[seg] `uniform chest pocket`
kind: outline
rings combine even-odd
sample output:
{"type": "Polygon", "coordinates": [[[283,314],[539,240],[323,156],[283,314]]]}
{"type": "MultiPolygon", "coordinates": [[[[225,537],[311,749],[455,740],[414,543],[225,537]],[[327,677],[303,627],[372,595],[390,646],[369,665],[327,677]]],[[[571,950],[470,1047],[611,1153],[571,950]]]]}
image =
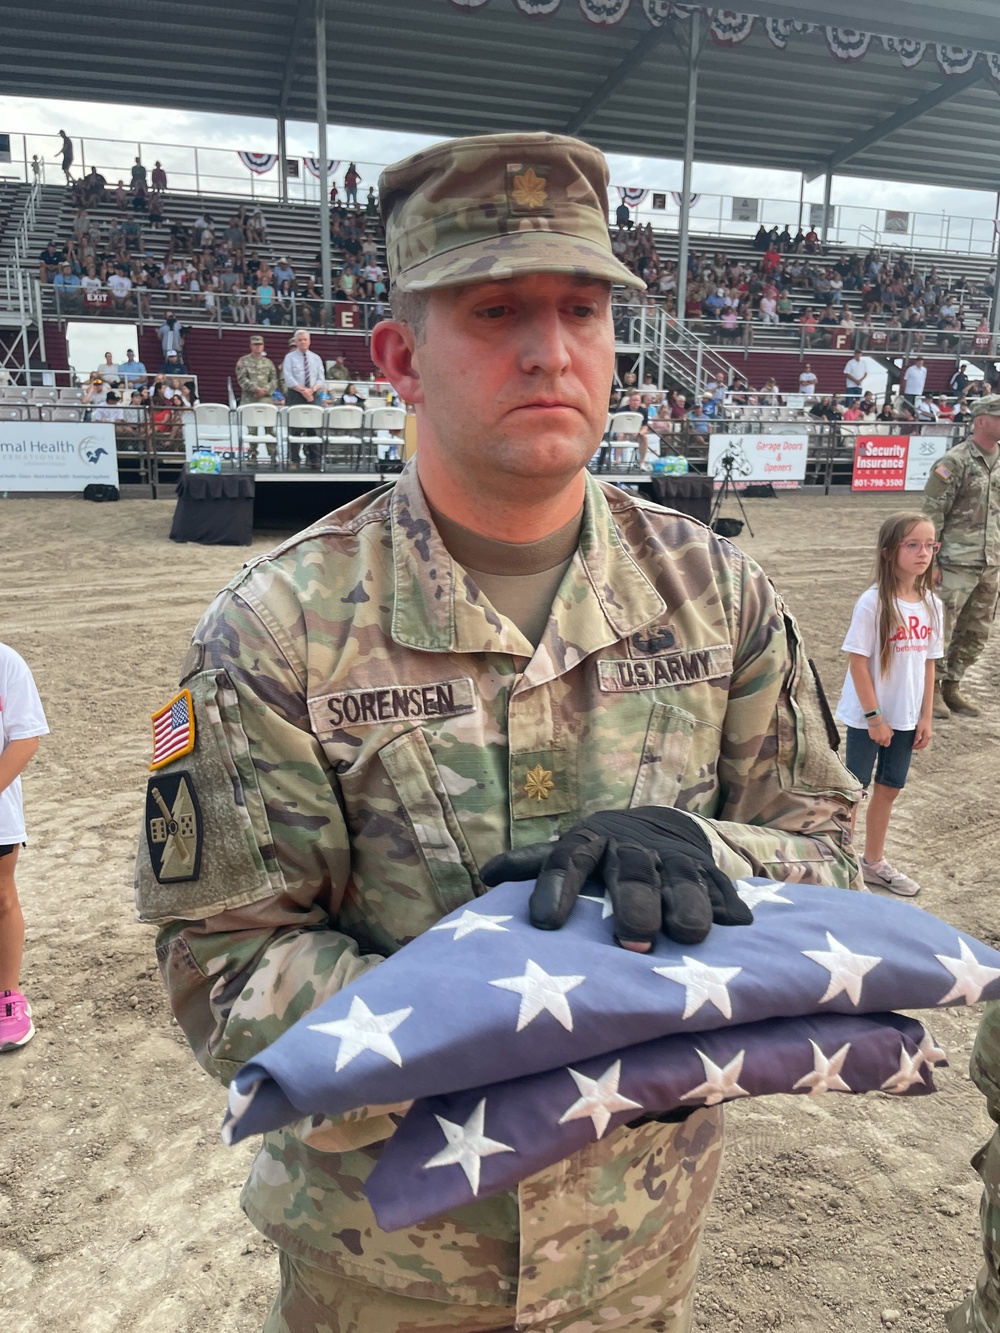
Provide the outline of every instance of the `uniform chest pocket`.
{"type": "Polygon", "coordinates": [[[416,844],[420,850],[439,894],[443,910],[447,912],[472,899],[481,888],[474,859],[449,798],[423,731],[416,728],[399,736],[380,749],[379,758],[396,792],[403,812],[409,821],[416,844]]]}
{"type": "Polygon", "coordinates": [[[658,702],[653,706],[642,749],[638,772],[630,803],[631,808],[647,805],[667,807],[674,805],[683,783],[691,752],[693,733],[698,721],[692,714],[674,705],[658,702]]]}

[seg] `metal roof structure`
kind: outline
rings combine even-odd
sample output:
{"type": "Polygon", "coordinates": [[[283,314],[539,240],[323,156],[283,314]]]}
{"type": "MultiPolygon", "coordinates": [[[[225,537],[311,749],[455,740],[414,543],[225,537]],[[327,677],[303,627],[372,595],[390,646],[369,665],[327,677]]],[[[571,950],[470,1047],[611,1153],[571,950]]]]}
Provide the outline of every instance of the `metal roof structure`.
{"type": "MultiPolygon", "coordinates": [[[[994,144],[1000,136],[1000,29],[993,0],[759,0],[754,10],[785,25],[786,49],[777,49],[762,20],[735,46],[706,40],[700,60],[694,158],[701,161],[888,179],[992,190],[1000,184],[994,144]],[[826,26],[840,29],[848,46],[855,27],[876,33],[862,59],[838,59],[831,53],[826,26]],[[964,67],[956,47],[981,52],[969,73],[944,73],[940,60],[964,67]],[[917,43],[932,44],[911,68],[905,68],[917,43]],[[882,35],[893,37],[900,50],[887,50],[882,35]]],[[[684,154],[687,77],[684,7],[650,0],[326,0],[328,117],[334,123],[441,135],[541,129],[578,134],[607,151],[677,159],[684,154]]],[[[316,118],[315,0],[149,0],[124,12],[117,0],[91,0],[84,8],[62,0],[37,0],[30,7],[13,1],[3,5],[0,84],[9,95],[67,98],[312,121],[316,118]]]]}

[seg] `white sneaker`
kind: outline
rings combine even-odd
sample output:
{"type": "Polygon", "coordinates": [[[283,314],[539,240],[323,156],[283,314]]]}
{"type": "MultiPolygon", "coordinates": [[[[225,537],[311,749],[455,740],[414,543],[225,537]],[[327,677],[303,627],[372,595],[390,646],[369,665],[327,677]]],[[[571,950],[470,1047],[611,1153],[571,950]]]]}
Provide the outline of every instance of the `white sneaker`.
{"type": "Polygon", "coordinates": [[[899,896],[912,897],[921,893],[921,887],[913,879],[894,868],[884,857],[876,863],[869,863],[862,857],[861,864],[864,882],[868,886],[887,890],[899,896]]]}

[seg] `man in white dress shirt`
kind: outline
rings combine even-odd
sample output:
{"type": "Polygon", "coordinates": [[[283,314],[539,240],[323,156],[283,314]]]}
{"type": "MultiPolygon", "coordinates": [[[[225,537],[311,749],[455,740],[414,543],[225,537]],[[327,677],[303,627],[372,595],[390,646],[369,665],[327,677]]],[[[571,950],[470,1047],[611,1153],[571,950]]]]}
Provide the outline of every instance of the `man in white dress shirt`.
{"type": "MultiPolygon", "coordinates": [[[[282,371],[285,387],[285,398],[289,407],[313,403],[324,384],[325,374],[321,358],[310,350],[310,332],[300,328],[293,336],[293,347],[284,358],[282,371]]],[[[306,445],[307,463],[312,470],[320,470],[320,445],[318,439],[316,444],[306,445]]],[[[289,464],[292,469],[297,469],[300,461],[298,443],[289,443],[289,464]]]]}

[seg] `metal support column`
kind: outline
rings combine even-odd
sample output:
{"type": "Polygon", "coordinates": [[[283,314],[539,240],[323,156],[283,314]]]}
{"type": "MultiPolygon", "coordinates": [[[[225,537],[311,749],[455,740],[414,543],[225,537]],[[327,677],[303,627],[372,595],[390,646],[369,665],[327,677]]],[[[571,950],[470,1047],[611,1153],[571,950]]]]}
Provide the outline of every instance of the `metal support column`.
{"type": "Polygon", "coordinates": [[[316,110],[318,127],[320,248],[324,305],[324,325],[331,321],[332,294],[331,253],[330,235],[329,164],[327,137],[327,63],[326,14],[327,0],[316,0],[316,27],[315,38],[316,60],[316,110]]]}
{"type": "Polygon", "coordinates": [[[821,235],[821,242],[825,245],[827,241],[830,217],[830,204],[832,188],[832,171],[828,171],[825,176],[823,206],[823,213],[821,235]]]}
{"type": "Polygon", "coordinates": [[[802,225],[804,202],[805,172],[800,173],[800,186],[797,230],[802,231],[802,225]]]}
{"type": "Polygon", "coordinates": [[[1000,331],[1000,193],[998,193],[998,212],[994,221],[996,246],[994,253],[995,263],[994,267],[993,290],[990,301],[990,329],[992,335],[990,353],[991,360],[997,357],[997,336],[1000,331]]]}
{"type": "Polygon", "coordinates": [[[279,200],[282,204],[288,202],[287,153],[286,120],[283,113],[277,117],[277,143],[279,174],[279,200]]]}
{"type": "Polygon", "coordinates": [[[688,70],[683,169],[679,224],[679,241],[677,287],[677,321],[683,327],[686,311],[686,296],[688,281],[689,233],[689,220],[695,127],[697,106],[697,78],[701,47],[701,17],[698,10],[693,10],[688,21],[687,56],[688,70]]]}

